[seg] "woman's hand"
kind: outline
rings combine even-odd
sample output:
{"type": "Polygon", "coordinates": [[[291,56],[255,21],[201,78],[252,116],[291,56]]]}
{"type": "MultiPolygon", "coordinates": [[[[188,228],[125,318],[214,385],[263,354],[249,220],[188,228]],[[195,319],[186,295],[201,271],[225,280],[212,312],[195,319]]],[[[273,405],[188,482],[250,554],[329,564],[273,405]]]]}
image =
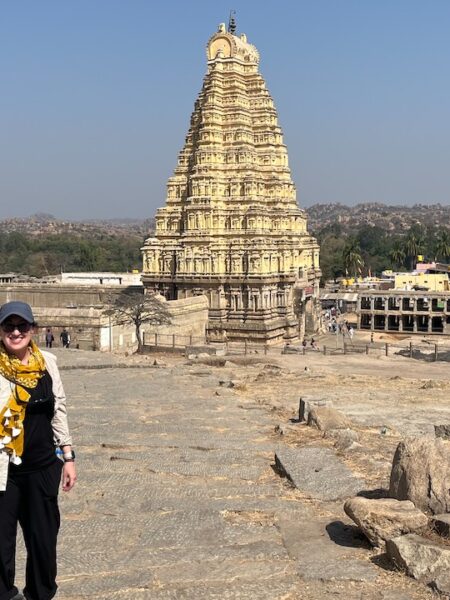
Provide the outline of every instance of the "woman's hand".
{"type": "Polygon", "coordinates": [[[71,490],[74,486],[77,479],[76,473],[75,462],[65,462],[63,466],[62,479],[62,487],[63,491],[67,492],[71,490]]]}

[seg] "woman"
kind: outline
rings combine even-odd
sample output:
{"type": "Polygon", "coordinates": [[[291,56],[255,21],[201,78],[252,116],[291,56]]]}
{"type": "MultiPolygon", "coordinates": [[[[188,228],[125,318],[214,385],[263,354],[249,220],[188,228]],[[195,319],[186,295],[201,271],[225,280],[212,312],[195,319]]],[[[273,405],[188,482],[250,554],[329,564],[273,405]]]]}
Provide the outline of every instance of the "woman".
{"type": "Polygon", "coordinates": [[[36,330],[36,323],[30,306],[24,302],[14,301],[0,306],[0,600],[49,600],[56,595],[56,544],[60,521],[57,499],[62,470],[62,486],[64,491],[70,491],[76,482],[74,459],[67,423],[65,395],[54,355],[40,350],[31,339],[36,330]],[[16,534],[18,521],[21,526],[27,550],[26,583],[23,596],[14,585],[16,534]],[[56,456],[56,448],[61,448],[64,462],[56,456]]]}

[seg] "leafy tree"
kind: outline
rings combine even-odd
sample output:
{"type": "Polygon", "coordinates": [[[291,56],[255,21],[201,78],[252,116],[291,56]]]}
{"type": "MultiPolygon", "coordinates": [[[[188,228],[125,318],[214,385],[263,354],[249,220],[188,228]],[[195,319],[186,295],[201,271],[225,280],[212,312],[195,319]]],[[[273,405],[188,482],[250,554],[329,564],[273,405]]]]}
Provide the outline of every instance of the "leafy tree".
{"type": "Polygon", "coordinates": [[[2,266],[2,271],[12,271],[34,276],[53,275],[62,271],[86,271],[90,270],[105,271],[129,271],[135,268],[140,269],[142,262],[140,250],[143,241],[139,235],[117,236],[101,233],[96,235],[91,232],[83,237],[76,233],[47,235],[25,236],[17,231],[0,235],[0,258],[2,266]]]}
{"type": "Polygon", "coordinates": [[[364,261],[361,254],[361,250],[359,242],[356,238],[352,237],[348,238],[347,242],[344,248],[343,255],[344,266],[347,273],[356,277],[361,274],[364,261]]]}
{"type": "Polygon", "coordinates": [[[389,256],[394,265],[400,267],[404,265],[405,256],[405,252],[403,249],[400,241],[396,240],[389,254],[389,256]]]}
{"type": "Polygon", "coordinates": [[[403,248],[405,256],[409,258],[411,270],[414,269],[416,261],[418,255],[422,253],[424,248],[424,239],[422,231],[419,229],[412,229],[408,233],[404,240],[403,248]]]}
{"type": "Polygon", "coordinates": [[[159,296],[149,293],[145,294],[143,289],[130,287],[123,290],[117,295],[108,296],[106,299],[107,306],[103,313],[112,317],[114,324],[125,325],[134,325],[138,345],[137,352],[142,352],[143,345],[142,341],[141,328],[144,323],[155,325],[169,324],[171,321],[171,317],[166,305],[166,301],[159,296]]]}
{"type": "Polygon", "coordinates": [[[450,257],[450,232],[446,229],[442,229],[437,233],[434,251],[435,259],[441,258],[446,262],[450,257]]]}
{"type": "Polygon", "coordinates": [[[337,277],[344,275],[345,270],[343,260],[343,252],[345,245],[345,237],[337,237],[333,235],[329,235],[319,240],[320,246],[320,265],[322,273],[322,280],[325,281],[329,279],[336,280],[337,277]]]}

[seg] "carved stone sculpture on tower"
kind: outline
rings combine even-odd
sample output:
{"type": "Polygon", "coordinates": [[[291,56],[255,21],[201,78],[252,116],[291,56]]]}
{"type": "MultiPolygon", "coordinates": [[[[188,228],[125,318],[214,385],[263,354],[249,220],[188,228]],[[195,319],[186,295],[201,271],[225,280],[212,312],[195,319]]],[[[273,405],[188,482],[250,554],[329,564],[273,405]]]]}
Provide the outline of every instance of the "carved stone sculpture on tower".
{"type": "Polygon", "coordinates": [[[166,205],[157,211],[155,237],[147,239],[143,248],[143,283],[147,288],[158,291],[171,300],[203,293],[209,300],[209,331],[226,331],[228,339],[250,339],[267,343],[296,338],[307,329],[314,331],[317,326],[317,303],[320,272],[318,243],[307,233],[305,212],[297,205],[295,187],[291,178],[287,154],[273,101],[258,70],[259,56],[257,49],[247,42],[245,35],[232,35],[222,24],[207,44],[208,69],[192,115],[190,127],[173,176],[168,179],[166,205]]]}

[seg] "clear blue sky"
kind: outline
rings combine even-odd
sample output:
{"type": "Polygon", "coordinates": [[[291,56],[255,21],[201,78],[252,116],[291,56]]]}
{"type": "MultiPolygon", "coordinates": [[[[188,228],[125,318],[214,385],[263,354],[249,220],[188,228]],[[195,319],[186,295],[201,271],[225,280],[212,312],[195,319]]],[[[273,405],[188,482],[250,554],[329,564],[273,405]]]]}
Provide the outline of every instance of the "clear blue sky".
{"type": "Polygon", "coordinates": [[[165,187],[185,138],[192,109],[206,70],[205,45],[221,21],[227,21],[230,8],[237,10],[238,33],[244,32],[261,53],[260,69],[274,98],[289,151],[290,164],[301,207],[320,202],[356,203],[377,201],[394,204],[450,202],[450,0],[294,0],[264,3],[260,0],[229,2],[204,0],[0,0],[0,217],[23,216],[46,211],[60,218],[151,217],[165,202],[165,187]]]}

